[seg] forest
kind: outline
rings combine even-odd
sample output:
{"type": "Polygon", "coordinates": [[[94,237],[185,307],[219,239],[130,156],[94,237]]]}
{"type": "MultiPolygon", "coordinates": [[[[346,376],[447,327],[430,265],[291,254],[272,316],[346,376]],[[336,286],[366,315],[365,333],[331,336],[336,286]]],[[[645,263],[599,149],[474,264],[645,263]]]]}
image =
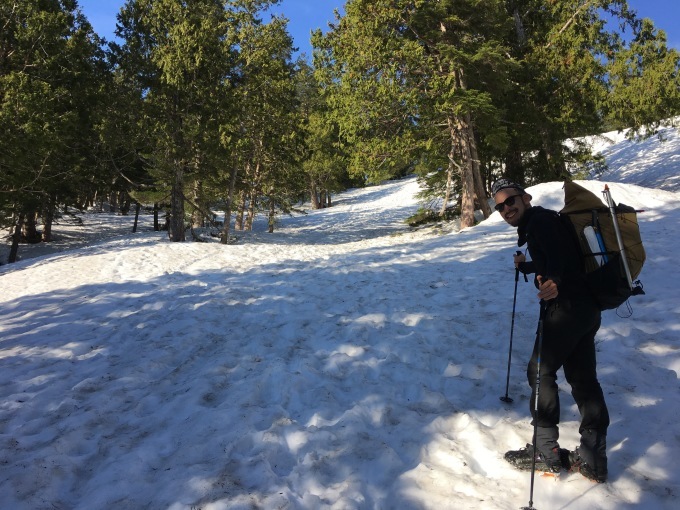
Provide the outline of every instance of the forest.
{"type": "Polygon", "coordinates": [[[630,136],[652,136],[662,124],[680,113],[680,53],[667,46],[666,35],[648,19],[639,19],[624,0],[348,0],[329,28],[312,34],[313,55],[297,55],[284,17],[268,11],[278,0],[128,0],[119,13],[115,41],[106,41],[96,34],[75,0],[0,0],[0,227],[12,241],[11,262],[20,243],[50,242],[52,223],[61,216],[105,204],[122,215],[153,207],[156,229],[166,229],[171,241],[186,241],[196,227],[211,226],[228,245],[234,230],[250,229],[256,214],[268,216],[270,232],[275,229],[277,217],[308,201],[315,208],[331,206],[333,193],[415,173],[422,180],[424,211],[432,217],[459,216],[463,227],[474,224],[474,210],[490,215],[487,199],[490,182],[501,174],[528,185],[577,177],[600,162],[575,139],[595,133],[632,127],[630,136]]]}

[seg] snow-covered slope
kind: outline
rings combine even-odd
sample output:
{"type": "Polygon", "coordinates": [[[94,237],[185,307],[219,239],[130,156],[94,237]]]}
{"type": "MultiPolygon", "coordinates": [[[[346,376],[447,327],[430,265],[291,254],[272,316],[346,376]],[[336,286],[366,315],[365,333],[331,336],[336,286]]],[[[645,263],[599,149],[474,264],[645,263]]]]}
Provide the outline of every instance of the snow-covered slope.
{"type": "MultiPolygon", "coordinates": [[[[442,235],[433,230],[408,231],[401,220],[416,209],[414,178],[341,194],[333,208],[283,220],[275,234],[256,233],[247,243],[225,246],[207,243],[172,244],[143,224],[140,234],[105,240],[64,253],[28,259],[0,269],[0,491],[3,509],[137,509],[516,509],[528,502],[529,476],[510,468],[501,453],[531,440],[525,367],[536,327],[537,305],[533,286],[519,283],[509,406],[498,399],[504,393],[514,280],[515,233],[496,214],[474,228],[442,235]]],[[[537,480],[533,501],[536,509],[675,509],[680,491],[680,443],[678,439],[680,314],[677,263],[680,217],[678,193],[616,182],[608,176],[614,199],[647,210],[640,216],[648,260],[641,276],[647,294],[631,300],[635,312],[629,320],[605,312],[598,345],[599,371],[612,416],[609,440],[610,483],[596,486],[577,475],[537,480]]],[[[562,446],[572,447],[577,443],[578,412],[562,380],[562,446]]],[[[560,208],[562,190],[555,182],[530,188],[536,204],[560,208]]],[[[585,185],[598,192],[603,183],[589,181],[585,185]]]]}
{"type": "MultiPolygon", "coordinates": [[[[659,128],[658,134],[642,141],[632,141],[625,138],[626,132],[609,132],[591,139],[593,151],[602,154],[605,158],[608,169],[600,175],[594,176],[600,179],[608,179],[618,182],[635,184],[650,188],[674,191],[680,190],[680,133],[677,128],[669,127],[659,128]]],[[[680,117],[675,121],[680,124],[680,117]]]]}

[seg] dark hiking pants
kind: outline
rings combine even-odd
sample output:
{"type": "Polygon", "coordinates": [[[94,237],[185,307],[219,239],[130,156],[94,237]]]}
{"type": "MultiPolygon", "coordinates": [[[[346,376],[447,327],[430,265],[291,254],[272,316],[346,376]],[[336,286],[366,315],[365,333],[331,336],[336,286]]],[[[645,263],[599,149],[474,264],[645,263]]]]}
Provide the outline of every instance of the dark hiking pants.
{"type": "Polygon", "coordinates": [[[563,367],[566,380],[570,384],[573,397],[578,407],[581,417],[579,432],[583,435],[584,431],[592,431],[598,436],[605,437],[609,423],[609,416],[602,390],[596,376],[596,356],[594,338],[600,326],[601,318],[600,311],[590,299],[560,299],[552,301],[547,304],[543,330],[538,408],[538,416],[535,415],[535,402],[538,337],[527,370],[528,381],[532,389],[530,404],[531,415],[546,436],[553,436],[557,442],[557,429],[560,419],[560,406],[556,372],[563,367]]]}

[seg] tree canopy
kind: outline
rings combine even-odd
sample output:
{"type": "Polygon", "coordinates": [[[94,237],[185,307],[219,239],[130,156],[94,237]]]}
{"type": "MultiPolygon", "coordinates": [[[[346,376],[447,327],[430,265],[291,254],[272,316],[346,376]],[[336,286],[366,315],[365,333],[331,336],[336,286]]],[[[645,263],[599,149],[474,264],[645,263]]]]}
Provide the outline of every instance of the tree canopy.
{"type": "Polygon", "coordinates": [[[427,198],[438,203],[438,214],[460,214],[463,227],[475,223],[475,209],[489,215],[487,200],[490,181],[502,174],[527,184],[571,177],[592,155],[574,139],[607,130],[631,128],[632,136],[649,136],[680,112],[680,57],[650,20],[638,18],[624,0],[349,0],[327,31],[312,34],[313,58],[295,57],[286,17],[269,12],[279,0],[127,0],[118,16],[117,41],[108,44],[96,35],[75,0],[0,1],[3,28],[0,34],[0,223],[25,240],[49,240],[52,217],[68,207],[84,208],[95,202],[150,202],[167,211],[169,239],[183,241],[189,228],[220,222],[215,211],[223,211],[222,242],[229,242],[233,214],[235,229],[250,228],[255,214],[267,213],[272,231],[277,214],[285,214],[306,198],[317,208],[332,205],[331,194],[345,188],[416,173],[421,177],[427,198]]]}

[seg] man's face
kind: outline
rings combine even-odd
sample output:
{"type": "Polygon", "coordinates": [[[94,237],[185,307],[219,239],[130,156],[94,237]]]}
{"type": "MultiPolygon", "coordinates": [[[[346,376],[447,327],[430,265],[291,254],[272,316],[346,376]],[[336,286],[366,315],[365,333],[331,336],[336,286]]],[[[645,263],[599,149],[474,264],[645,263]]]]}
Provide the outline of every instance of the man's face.
{"type": "Polygon", "coordinates": [[[507,188],[499,191],[494,198],[496,204],[505,204],[500,212],[500,213],[504,220],[513,227],[517,227],[524,213],[530,206],[531,197],[527,194],[522,194],[519,190],[512,188],[507,188]],[[507,203],[511,201],[511,205],[507,203]]]}

